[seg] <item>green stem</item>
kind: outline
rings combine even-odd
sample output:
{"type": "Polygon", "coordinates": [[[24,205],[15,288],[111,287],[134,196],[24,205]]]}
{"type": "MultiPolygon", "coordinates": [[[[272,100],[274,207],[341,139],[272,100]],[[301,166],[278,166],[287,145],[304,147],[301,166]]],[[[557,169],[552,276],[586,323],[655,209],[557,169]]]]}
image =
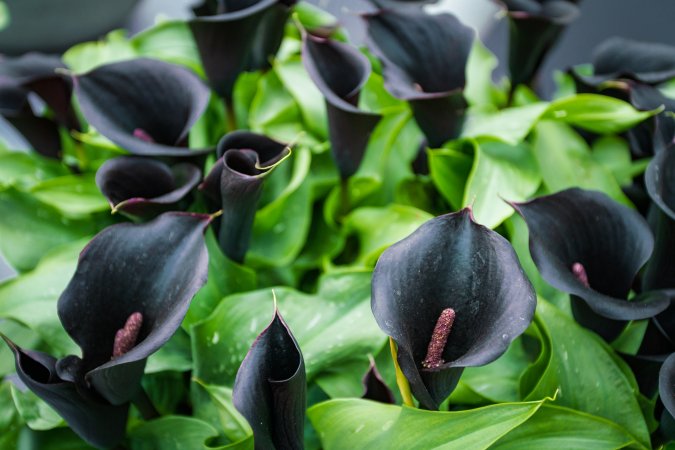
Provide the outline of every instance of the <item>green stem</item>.
{"type": "Polygon", "coordinates": [[[152,402],[144,388],[141,387],[139,392],[132,401],[132,402],[141,414],[144,420],[149,421],[160,417],[159,413],[152,402]]]}
{"type": "Polygon", "coordinates": [[[397,356],[397,347],[395,341],[390,336],[389,340],[390,344],[390,348],[395,368],[396,378],[397,385],[401,394],[402,398],[404,404],[411,407],[415,407],[408,380],[402,372],[398,363],[397,356]]]}
{"type": "Polygon", "coordinates": [[[238,129],[237,125],[236,116],[233,99],[225,99],[224,101],[226,113],[226,117],[228,129],[229,133],[238,129]]]}

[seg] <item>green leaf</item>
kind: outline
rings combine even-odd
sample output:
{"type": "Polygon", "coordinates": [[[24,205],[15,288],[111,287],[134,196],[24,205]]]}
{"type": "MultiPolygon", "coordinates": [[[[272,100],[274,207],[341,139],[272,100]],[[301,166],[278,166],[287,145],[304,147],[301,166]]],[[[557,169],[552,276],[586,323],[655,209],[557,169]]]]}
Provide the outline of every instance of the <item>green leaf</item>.
{"type": "Polygon", "coordinates": [[[541,407],[543,401],[523,403],[507,403],[470,410],[453,412],[435,412],[383,404],[365,400],[349,399],[337,399],[318,404],[308,409],[308,415],[326,450],[347,448],[354,449],[372,449],[405,450],[414,448],[427,449],[465,449],[478,450],[487,448],[501,437],[527,420],[541,407]]]}
{"type": "Polygon", "coordinates": [[[620,427],[609,421],[595,416],[570,409],[549,405],[543,405],[529,420],[509,433],[494,444],[490,449],[499,450],[566,450],[573,449],[596,450],[616,449],[623,448],[631,444],[637,444],[630,434],[620,427]]]}
{"type": "Polygon", "coordinates": [[[540,122],[535,129],[533,144],[534,153],[540,169],[544,184],[549,192],[556,192],[571,187],[578,187],[602,191],[617,201],[631,206],[630,200],[625,196],[613,175],[594,160],[586,142],[567,124],[546,120],[540,122]]]}
{"type": "Polygon", "coordinates": [[[503,200],[520,201],[525,200],[536,191],[541,182],[541,178],[530,146],[524,143],[513,146],[495,140],[481,139],[477,143],[473,166],[467,181],[462,206],[473,205],[473,213],[478,223],[490,228],[494,228],[500,224],[507,218],[513,214],[513,208],[503,200]]]}
{"type": "Polygon", "coordinates": [[[0,382],[0,430],[3,430],[0,434],[0,448],[5,449],[16,449],[18,446],[18,439],[20,430],[22,425],[21,420],[14,406],[12,395],[12,386],[9,381],[0,382]]]}
{"type": "Polygon", "coordinates": [[[278,196],[271,202],[261,208],[257,211],[254,223],[250,247],[246,257],[247,264],[258,266],[286,266],[298,255],[304,245],[310,226],[312,211],[311,205],[312,197],[311,185],[306,181],[312,158],[310,150],[301,146],[294,151],[291,178],[284,177],[285,173],[280,167],[270,174],[266,181],[265,189],[274,184],[277,179],[281,179],[284,187],[278,196]]]}
{"type": "Polygon", "coordinates": [[[520,143],[529,133],[537,122],[548,108],[548,104],[543,102],[529,105],[509,108],[497,112],[485,113],[470,111],[462,132],[462,137],[467,138],[486,137],[492,137],[513,145],[520,143]]]}
{"type": "Polygon", "coordinates": [[[613,174],[619,185],[623,186],[630,185],[635,174],[629,145],[627,141],[617,136],[602,136],[593,142],[592,149],[592,158],[600,165],[613,174]]]}
{"type": "Polygon", "coordinates": [[[73,218],[81,218],[93,213],[109,210],[110,206],[97,187],[94,174],[84,174],[82,175],[70,175],[51,179],[40,183],[36,185],[31,189],[31,193],[41,201],[56,208],[64,215],[73,218]]]}
{"type": "Polygon", "coordinates": [[[206,441],[218,434],[217,430],[207,423],[191,417],[175,416],[166,416],[142,424],[132,429],[129,435],[132,450],[179,450],[190,449],[198,450],[207,448],[206,441]]]}
{"type": "Polygon", "coordinates": [[[0,317],[11,319],[23,324],[39,335],[57,355],[73,354],[79,352],[78,348],[63,329],[57,315],[56,303],[61,293],[65,288],[75,270],[79,254],[86,244],[88,240],[80,240],[55,249],[43,257],[37,267],[30,272],[23,274],[0,285],[0,317]]]}
{"type": "Polygon", "coordinates": [[[297,55],[274,65],[274,70],[286,89],[295,100],[300,110],[302,118],[308,129],[320,139],[325,140],[328,136],[326,109],[324,97],[310,78],[305,69],[299,55],[297,55]]]}
{"type": "Polygon", "coordinates": [[[234,293],[247,291],[255,288],[257,282],[255,272],[230,260],[224,256],[211,227],[205,232],[205,241],[209,254],[209,264],[207,280],[206,284],[200,289],[191,302],[190,307],[182,325],[188,331],[191,325],[208,317],[222,299],[226,296],[234,293]]]}
{"type": "Polygon", "coordinates": [[[475,140],[459,140],[446,143],[444,148],[429,150],[428,157],[431,177],[435,185],[441,194],[455,210],[460,209],[464,202],[464,194],[466,182],[472,170],[476,144],[475,140]]]}
{"type": "Polygon", "coordinates": [[[29,188],[40,182],[56,177],[67,175],[68,172],[64,166],[57,162],[42,157],[34,153],[12,152],[4,152],[0,151],[0,188],[14,185],[19,188],[29,188]]]}
{"type": "Polygon", "coordinates": [[[24,422],[33,430],[49,430],[63,425],[64,421],[52,408],[39,398],[30,390],[23,392],[11,384],[11,393],[16,409],[24,422]]]}
{"type": "Polygon", "coordinates": [[[243,440],[252,435],[252,431],[246,419],[237,411],[232,402],[232,389],[223,386],[209,385],[204,383],[197,379],[193,379],[191,387],[191,398],[195,408],[195,417],[209,423],[221,432],[230,442],[238,442],[243,440]]]}
{"type": "Polygon", "coordinates": [[[91,221],[72,220],[62,216],[55,208],[40,201],[32,195],[10,188],[0,192],[0,250],[12,266],[19,271],[24,271],[32,269],[46,252],[62,244],[74,241],[92,235],[96,232],[96,224],[91,221]]]}
{"type": "Polygon", "coordinates": [[[148,359],[145,370],[146,374],[168,371],[179,371],[184,372],[190,370],[192,366],[190,337],[184,330],[179,329],[157,352],[151,355],[148,359]]]}
{"type": "Polygon", "coordinates": [[[136,51],[126,36],[126,30],[114,30],[109,33],[102,39],[98,41],[87,42],[75,45],[65,52],[63,56],[63,61],[73,72],[78,74],[87,72],[101,65],[124,60],[132,59],[138,56],[136,51]]]}
{"type": "MultiPolygon", "coordinates": [[[[368,353],[375,353],[383,344],[384,336],[375,322],[370,310],[370,271],[324,275],[320,280],[317,295],[308,295],[287,287],[274,288],[278,307],[301,347],[309,380],[326,368],[356,360],[366,360],[368,353]]],[[[192,326],[194,376],[206,383],[231,386],[240,364],[254,339],[269,322],[273,312],[273,294],[270,288],[226,297],[208,319],[192,326]]]]}
{"type": "Polygon", "coordinates": [[[627,102],[611,97],[595,94],[581,94],[567,97],[552,102],[543,118],[558,120],[600,134],[615,134],[623,132],[661,111],[662,107],[651,111],[639,111],[627,102]]]}
{"type": "Polygon", "coordinates": [[[467,63],[466,70],[466,76],[467,82],[464,91],[464,95],[468,103],[473,107],[479,106],[498,107],[506,103],[507,97],[506,92],[498,88],[492,81],[492,74],[498,63],[496,56],[488,49],[484,45],[479,38],[475,38],[467,63]]]}
{"type": "Polygon", "coordinates": [[[0,1],[0,30],[4,29],[5,28],[10,24],[11,20],[11,16],[9,10],[9,9],[4,1],[0,1]]]}
{"type": "Polygon", "coordinates": [[[630,380],[627,376],[630,372],[617,364],[617,358],[609,347],[596,335],[582,328],[571,319],[540,298],[534,324],[540,339],[542,350],[537,360],[525,373],[521,381],[521,389],[527,400],[538,399],[558,393],[555,403],[574,409],[598,416],[614,422],[625,429],[637,442],[649,447],[649,433],[636,396],[638,391],[634,378],[630,380]]]}
{"type": "Polygon", "coordinates": [[[434,216],[413,207],[391,204],[386,207],[379,208],[375,207],[367,207],[356,209],[344,220],[344,229],[347,234],[353,233],[357,235],[360,244],[359,253],[355,263],[373,268],[383,250],[409,235],[425,222],[434,216]]]}
{"type": "Polygon", "coordinates": [[[185,66],[189,68],[198,74],[203,75],[203,70],[197,47],[189,27],[185,21],[170,20],[161,22],[156,25],[137,34],[130,39],[130,43],[137,53],[139,57],[147,57],[185,66]]]}

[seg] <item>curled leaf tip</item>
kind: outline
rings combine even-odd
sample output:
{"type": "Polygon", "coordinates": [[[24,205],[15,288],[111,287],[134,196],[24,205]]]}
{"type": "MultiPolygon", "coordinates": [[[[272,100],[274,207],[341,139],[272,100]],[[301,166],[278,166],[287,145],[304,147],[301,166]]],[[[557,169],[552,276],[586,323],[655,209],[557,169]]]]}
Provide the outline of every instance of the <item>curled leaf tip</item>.
{"type": "Polygon", "coordinates": [[[123,328],[119,329],[116,333],[114,343],[112,359],[123,355],[130,351],[136,344],[138,339],[143,322],[143,315],[139,312],[134,312],[127,319],[123,328]]]}
{"type": "Polygon", "coordinates": [[[586,287],[590,288],[588,277],[585,269],[583,265],[579,262],[575,262],[572,266],[572,271],[574,275],[580,283],[586,287]]]}
{"type": "Polygon", "coordinates": [[[436,369],[444,363],[442,356],[455,319],[455,311],[451,308],[446,308],[441,313],[436,323],[428,348],[426,357],[422,362],[422,366],[426,369],[436,369]]]}

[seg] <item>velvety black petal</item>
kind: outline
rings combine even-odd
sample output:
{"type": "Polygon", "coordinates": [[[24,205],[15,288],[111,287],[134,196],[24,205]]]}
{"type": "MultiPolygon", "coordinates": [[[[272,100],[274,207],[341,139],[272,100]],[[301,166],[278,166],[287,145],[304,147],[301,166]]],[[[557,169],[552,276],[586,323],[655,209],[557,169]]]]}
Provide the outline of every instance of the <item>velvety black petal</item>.
{"type": "Polygon", "coordinates": [[[28,142],[35,151],[46,157],[57,159],[61,157],[62,151],[61,137],[57,123],[51,120],[45,118],[28,115],[15,116],[17,117],[8,116],[7,120],[28,142]]]}
{"type": "Polygon", "coordinates": [[[255,449],[303,449],[303,431],[306,402],[306,378],[304,362],[299,346],[279,313],[275,310],[275,317],[267,328],[258,336],[241,365],[237,373],[233,389],[233,402],[238,411],[247,419],[253,430],[255,449]]]}
{"type": "Polygon", "coordinates": [[[666,356],[662,355],[657,356],[620,354],[630,367],[638,383],[641,393],[652,399],[658,391],[658,385],[659,371],[666,356]]]}
{"type": "Polygon", "coordinates": [[[600,44],[595,51],[593,59],[594,76],[584,76],[575,71],[578,78],[590,85],[596,86],[605,81],[619,79],[630,79],[639,81],[643,83],[655,85],[675,77],[675,46],[658,43],[636,41],[619,37],[613,37],[600,44]]]}
{"type": "Polygon", "coordinates": [[[395,404],[395,398],[390,388],[385,382],[377,369],[374,360],[371,359],[370,366],[362,381],[364,388],[364,392],[362,398],[389,404],[395,404]]]}
{"type": "Polygon", "coordinates": [[[675,221],[675,145],[671,145],[661,151],[657,152],[648,167],[645,173],[645,185],[652,201],[666,214],[675,221]]]}
{"type": "Polygon", "coordinates": [[[382,116],[357,109],[359,94],[370,73],[370,64],[367,58],[355,48],[343,43],[305,33],[303,33],[303,61],[306,69],[326,100],[330,141],[333,156],[342,178],[347,178],[355,173],[359,166],[372,131],[382,116]]]}
{"type": "Polygon", "coordinates": [[[88,73],[74,77],[75,92],[86,120],[102,134],[116,144],[132,153],[141,155],[188,156],[208,152],[213,149],[190,150],[186,147],[189,130],[205,110],[210,95],[209,90],[198,77],[182,67],[156,60],[142,58],[103,65],[88,73]]]}
{"type": "Polygon", "coordinates": [[[110,226],[98,234],[81,253],[76,272],[58,302],[58,314],[65,329],[83,351],[83,364],[87,379],[101,395],[113,404],[120,404],[128,401],[137,393],[146,358],[162,346],[179,327],[193,296],[206,281],[208,256],[203,237],[203,231],[210,221],[210,216],[184,213],[167,213],[146,224],[121,224],[110,226]],[[137,343],[130,351],[112,360],[112,355],[116,332],[124,326],[128,318],[136,311],[143,315],[143,323],[137,343]]]}
{"type": "Polygon", "coordinates": [[[536,296],[531,284],[524,274],[514,250],[508,242],[498,234],[473,222],[469,208],[459,212],[438,217],[427,222],[407,238],[393,245],[381,255],[373,274],[371,307],[381,329],[398,343],[398,362],[403,372],[410,382],[413,393],[425,408],[436,409],[454,388],[464,367],[484,365],[498,358],[515,338],[525,330],[531,321],[536,305],[536,296]],[[423,369],[422,362],[425,358],[439,315],[448,308],[453,308],[456,317],[442,354],[443,363],[436,369],[423,369]]]}
{"type": "Polygon", "coordinates": [[[138,216],[151,216],[168,210],[176,206],[199,182],[201,178],[201,171],[194,165],[187,163],[181,163],[170,166],[162,162],[148,158],[140,157],[120,157],[106,161],[98,170],[96,176],[97,185],[115,211],[119,210],[128,214],[138,216]]]}
{"type": "Polygon", "coordinates": [[[219,243],[225,255],[235,262],[243,262],[248,249],[258,201],[262,192],[264,178],[288,153],[285,145],[258,134],[247,132],[235,132],[225,136],[218,145],[218,153],[223,152],[223,156],[218,160],[199,188],[223,210],[219,222],[219,243]]]}
{"type": "Polygon", "coordinates": [[[539,271],[545,280],[556,288],[583,299],[591,310],[604,318],[623,321],[648,318],[662,311],[669,303],[660,296],[644,302],[626,300],[636,274],[652,254],[654,242],[652,234],[646,221],[635,211],[614,201],[603,193],[573,188],[524,203],[513,204],[514,208],[525,218],[530,234],[530,251],[539,271]],[[587,275],[589,288],[573,273],[573,266],[578,263],[582,265],[587,275]]]}
{"type": "Polygon", "coordinates": [[[295,1],[263,0],[219,2],[219,5],[206,3],[195,11],[201,16],[190,21],[189,25],[196,42],[207,77],[212,88],[221,96],[231,100],[233,88],[237,78],[242,72],[263,69],[269,67],[271,58],[275,55],[281,43],[285,25],[290,13],[290,7],[295,1]]]}
{"type": "Polygon", "coordinates": [[[547,54],[557,41],[564,28],[579,15],[579,8],[574,4],[567,1],[549,1],[541,3],[524,1],[504,1],[508,11],[510,30],[509,55],[509,69],[513,86],[520,84],[532,84],[547,54]]]}
{"type": "Polygon", "coordinates": [[[669,356],[664,362],[659,374],[659,389],[660,399],[671,416],[675,416],[675,353],[669,356]]]}
{"type": "Polygon", "coordinates": [[[110,448],[124,439],[129,405],[125,404],[115,406],[80,395],[75,384],[60,379],[56,373],[56,359],[44,353],[21,349],[6,337],[2,336],[14,354],[17,373],[22,382],[39,397],[56,410],[59,414],[77,434],[90,444],[99,448],[110,448]]]}

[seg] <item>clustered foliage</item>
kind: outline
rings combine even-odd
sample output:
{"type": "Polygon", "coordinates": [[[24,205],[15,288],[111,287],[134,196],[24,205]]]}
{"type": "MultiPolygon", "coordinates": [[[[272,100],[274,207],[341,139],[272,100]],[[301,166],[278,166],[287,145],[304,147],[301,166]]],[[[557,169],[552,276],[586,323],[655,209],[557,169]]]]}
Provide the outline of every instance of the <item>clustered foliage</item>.
{"type": "Polygon", "coordinates": [[[332,16],[305,3],[288,0],[205,0],[190,21],[165,21],[128,39],[120,30],[97,42],[78,44],[59,57],[34,53],[0,60],[0,250],[19,275],[0,284],[0,332],[7,345],[0,350],[0,448],[233,449],[364,449],[675,448],[675,275],[675,47],[612,38],[599,47],[591,64],[556,73],[557,90],[549,101],[536,94],[541,64],[563,31],[581,12],[573,0],[499,0],[510,26],[509,77],[494,83],[492,72],[498,63],[472,30],[449,13],[429,15],[418,1],[373,0],[374,10],[361,16],[368,32],[364,48],[354,46],[332,16]]]}

